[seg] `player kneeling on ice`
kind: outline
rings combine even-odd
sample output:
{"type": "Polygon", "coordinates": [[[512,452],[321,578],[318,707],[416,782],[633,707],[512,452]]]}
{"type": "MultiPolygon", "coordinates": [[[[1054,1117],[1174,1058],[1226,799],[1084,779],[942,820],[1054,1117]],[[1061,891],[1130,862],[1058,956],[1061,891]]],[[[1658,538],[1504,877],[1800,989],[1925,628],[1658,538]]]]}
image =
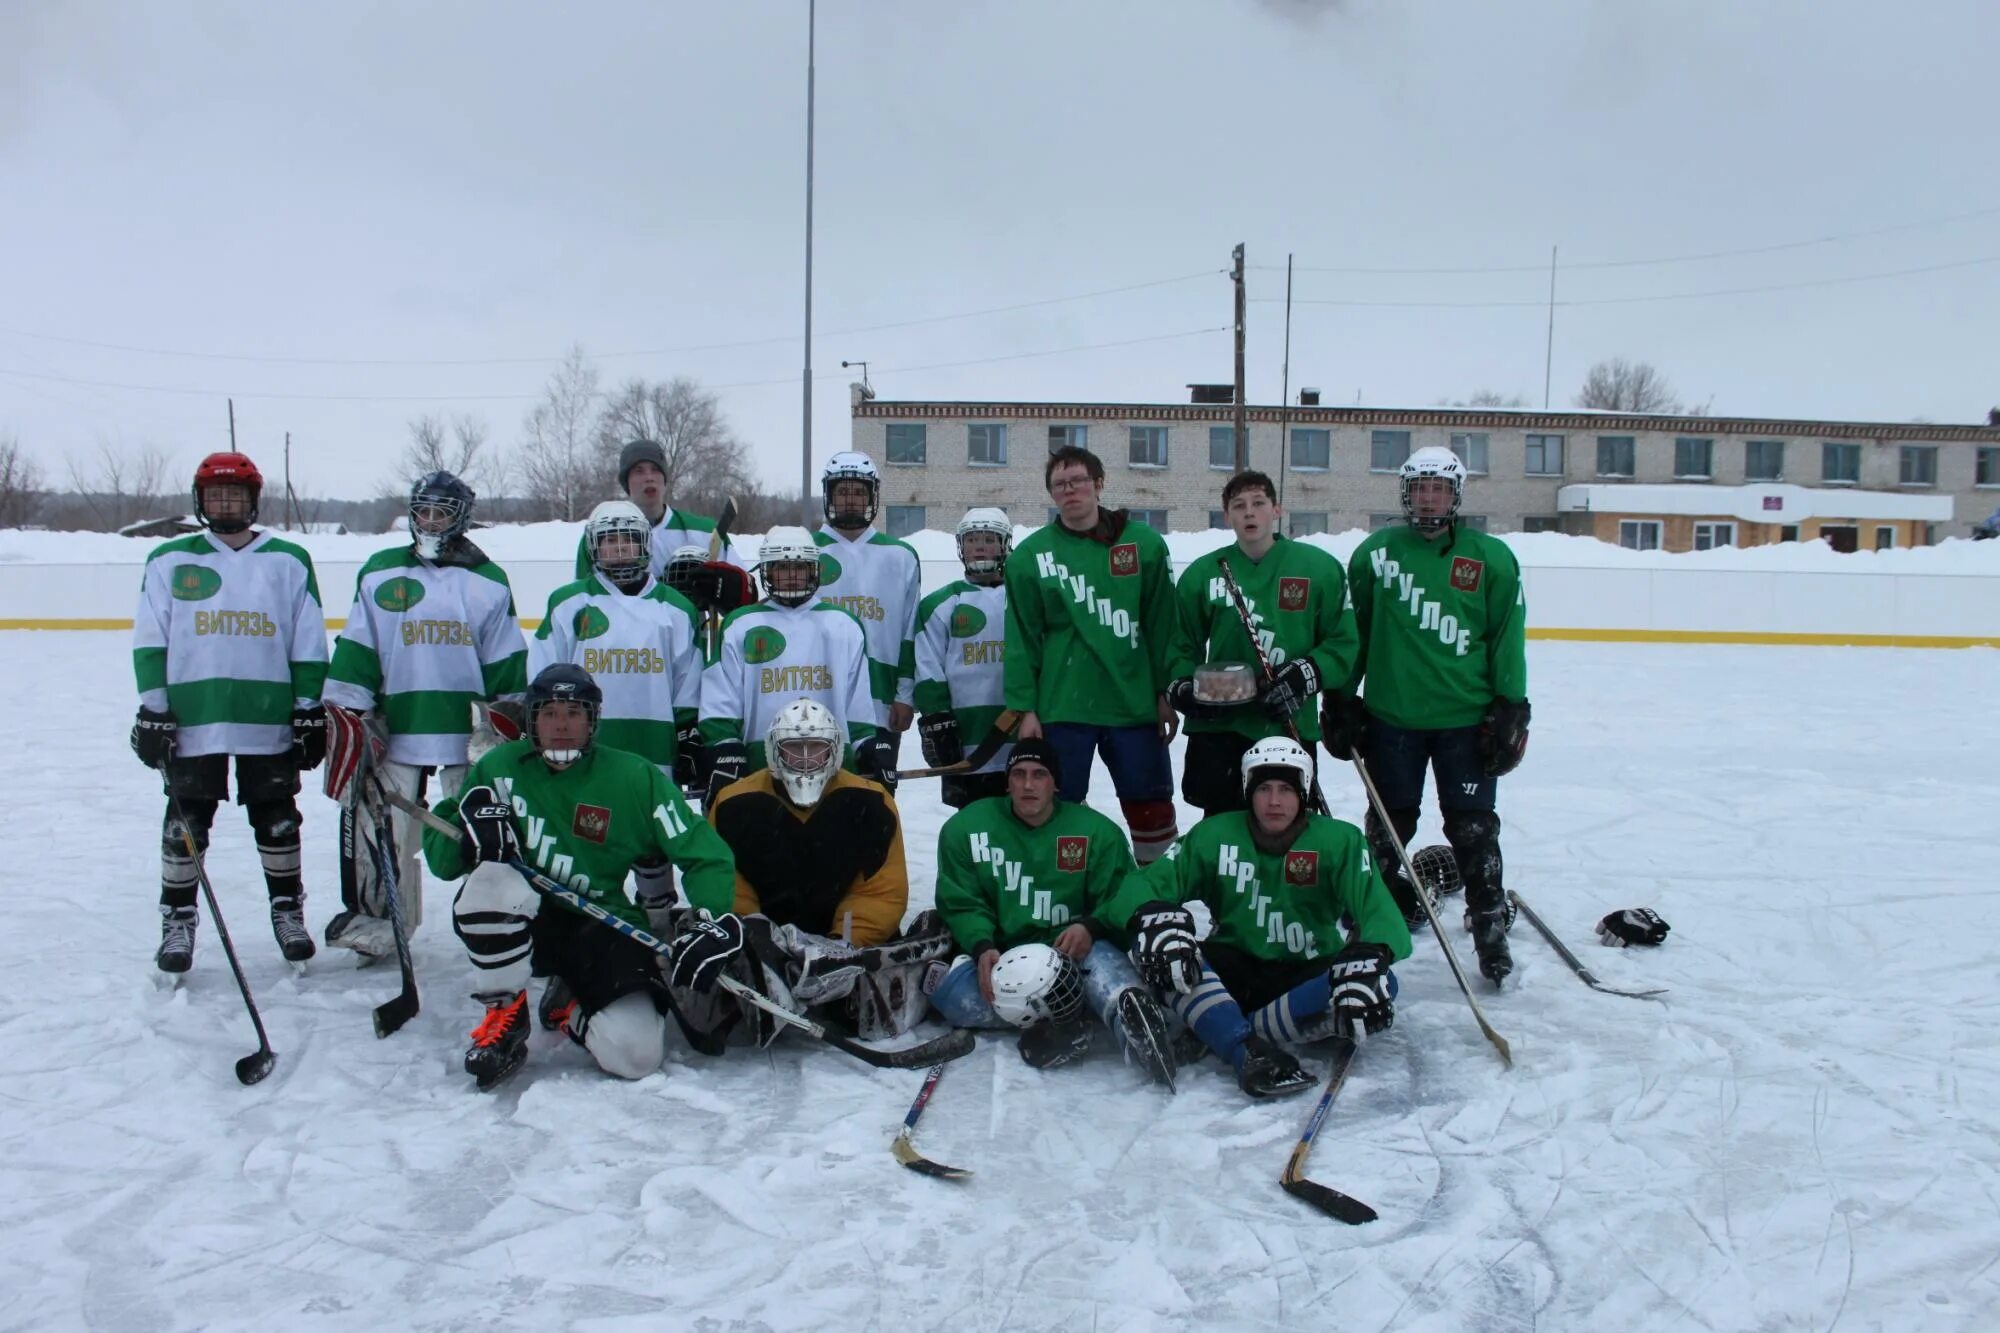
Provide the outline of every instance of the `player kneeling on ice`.
{"type": "MultiPolygon", "coordinates": [[[[844,1020],[866,1040],[901,1033],[921,1019],[928,1008],[916,979],[926,963],[950,954],[952,940],[929,912],[909,936],[897,938],[909,891],[899,813],[887,789],[841,768],[844,745],[841,726],[825,705],[800,697],[779,710],[764,738],[765,767],[721,789],[706,815],[735,855],[735,912],[743,918],[750,946],[746,979],[769,997],[795,1009],[847,1001],[844,1020]]],[[[727,997],[707,1006],[678,993],[675,1000],[691,1025],[707,1013],[718,1041],[744,1016],[761,1041],[777,1035],[763,1011],[743,1012],[727,997]]]]}
{"type": "Polygon", "coordinates": [[[1311,813],[1306,804],[1314,776],[1310,756],[1288,737],[1258,740],[1244,755],[1240,768],[1248,810],[1219,814],[1199,822],[1156,864],[1131,877],[1103,913],[1127,924],[1138,969],[1209,1048],[1233,1065],[1244,1092],[1259,1097],[1302,1091],[1312,1082],[1279,1043],[1301,1044],[1332,1037],[1356,1039],[1391,1026],[1396,985],[1389,966],[1410,954],[1411,939],[1403,917],[1379,874],[1362,831],[1346,821],[1311,813]],[[1197,944],[1194,919],[1183,903],[1204,902],[1214,923],[1210,934],[1197,944]]]}
{"type": "Polygon", "coordinates": [[[668,999],[655,951],[574,909],[542,897],[513,863],[527,862],[607,911],[642,928],[647,920],[623,890],[634,864],[663,858],[681,871],[683,891],[698,910],[726,914],[735,879],[729,849],[687,804],[673,781],[640,755],[594,744],[602,691],[580,666],[559,662],[543,669],[528,687],[525,736],[493,748],[471,766],[459,796],[441,801],[436,813],[463,826],[457,839],[426,828],[423,851],[433,873],[446,880],[467,875],[454,903],[454,925],[476,968],[475,997],[487,1007],[464,1059],[483,1091],[513,1073],[525,1059],[530,1028],[526,989],[530,974],[558,977],[574,999],[556,1020],[609,1073],[636,1080],[657,1069],[664,1056],[668,999]]]}
{"type": "Polygon", "coordinates": [[[1047,739],[1018,740],[1007,762],[1008,796],[978,799],[947,820],[939,835],[936,907],[963,952],[930,994],[932,1005],[956,1027],[1021,1027],[1021,1056],[1036,1068],[1063,1065],[1089,1051],[1094,1033],[1084,1007],[1109,1027],[1129,1059],[1172,1088],[1176,1069],[1170,1020],[1143,984],[1122,946],[1123,941],[1099,911],[1135,870],[1123,830],[1089,806],[1058,799],[1059,759],[1047,739]]]}

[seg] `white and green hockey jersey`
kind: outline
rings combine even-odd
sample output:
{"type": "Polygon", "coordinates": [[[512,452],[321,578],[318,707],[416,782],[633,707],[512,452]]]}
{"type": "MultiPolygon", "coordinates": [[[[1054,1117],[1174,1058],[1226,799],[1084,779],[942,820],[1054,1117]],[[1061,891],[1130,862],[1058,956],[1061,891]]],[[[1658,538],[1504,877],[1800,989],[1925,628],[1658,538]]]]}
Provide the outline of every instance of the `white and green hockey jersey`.
{"type": "Polygon", "coordinates": [[[596,740],[605,745],[635,753],[670,771],[676,757],[676,728],[694,725],[698,714],[704,665],[699,638],[700,613],[683,595],[650,578],[642,589],[629,595],[595,575],[559,588],[551,595],[546,614],[529,645],[529,678],[553,663],[572,663],[589,672],[604,694],[596,740]]]}
{"type": "Polygon", "coordinates": [[[778,711],[797,698],[812,698],[829,709],[851,744],[876,734],[877,704],[871,696],[862,628],[850,613],[822,602],[794,608],[759,602],[731,612],[723,622],[719,650],[703,674],[699,727],[705,745],[727,740],[744,740],[751,772],[765,767],[763,739],[778,711]]]}
{"type": "Polygon", "coordinates": [[[863,626],[871,669],[871,692],[882,708],[880,720],[886,722],[886,709],[891,702],[911,703],[915,670],[914,642],[920,594],[921,563],[912,547],[871,527],[852,540],[828,525],[823,525],[813,538],[821,550],[821,601],[849,611],[863,626]]]}
{"type": "Polygon", "coordinates": [[[218,753],[276,755],[292,749],[292,709],[319,700],[326,675],[326,639],[320,597],[310,556],[302,548],[264,531],[235,551],[205,530],[161,544],[147,558],[134,625],[133,656],[136,681],[143,707],[171,713],[179,724],[176,754],[187,758],[218,753]]]}
{"type": "Polygon", "coordinates": [[[348,620],[336,643],[325,690],[326,701],[356,710],[377,709],[390,732],[389,757],[399,763],[440,767],[466,764],[472,702],[522,695],[526,687],[526,648],[505,573],[473,546],[466,555],[439,563],[424,561],[407,545],[379,552],[362,567],[348,620]]]}
{"type": "MultiPolygon", "coordinates": [[[[986,587],[960,579],[924,598],[919,609],[916,649],[915,707],[924,716],[948,711],[954,716],[962,745],[969,754],[990,732],[1003,707],[1005,643],[1006,591],[1004,584],[986,587]]],[[[978,773],[1001,771],[1012,748],[1008,743],[978,773]]]]}
{"type": "MultiPolygon", "coordinates": [[[[663,578],[667,563],[675,551],[685,546],[697,546],[706,554],[714,534],[715,520],[669,507],[663,513],[660,521],[652,525],[649,540],[650,572],[654,578],[663,578]]],[[[576,577],[581,580],[596,572],[587,547],[587,535],[580,535],[575,560],[576,577]]],[[[725,540],[718,557],[721,562],[746,569],[750,568],[733,545],[725,540]]]]}

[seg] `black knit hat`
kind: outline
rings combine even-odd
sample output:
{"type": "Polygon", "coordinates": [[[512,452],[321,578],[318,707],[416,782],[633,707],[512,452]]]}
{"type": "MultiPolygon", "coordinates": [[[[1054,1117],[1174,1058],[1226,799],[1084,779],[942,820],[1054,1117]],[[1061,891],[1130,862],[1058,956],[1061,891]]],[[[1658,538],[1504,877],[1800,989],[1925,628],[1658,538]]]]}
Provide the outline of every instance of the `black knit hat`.
{"type": "Polygon", "coordinates": [[[1010,771],[1017,764],[1027,760],[1043,765],[1059,785],[1061,781],[1061,772],[1057,752],[1047,740],[1040,737],[1015,741],[1005,767],[1010,771]]]}
{"type": "Polygon", "coordinates": [[[666,459],[661,445],[651,440],[637,439],[624,445],[619,456],[618,471],[618,484],[621,490],[626,489],[630,472],[639,462],[649,462],[660,468],[664,475],[666,471],[666,459]]]}

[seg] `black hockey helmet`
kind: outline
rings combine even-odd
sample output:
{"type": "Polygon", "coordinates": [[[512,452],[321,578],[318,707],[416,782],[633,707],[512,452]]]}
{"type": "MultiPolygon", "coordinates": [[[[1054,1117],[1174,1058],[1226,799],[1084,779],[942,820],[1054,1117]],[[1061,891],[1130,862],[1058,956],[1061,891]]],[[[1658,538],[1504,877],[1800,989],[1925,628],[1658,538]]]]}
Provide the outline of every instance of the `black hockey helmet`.
{"type": "Polygon", "coordinates": [[[588,672],[574,663],[558,662],[543,668],[530,683],[526,692],[525,729],[531,743],[544,760],[558,767],[573,763],[589,750],[594,742],[603,700],[602,690],[588,672]],[[582,745],[574,750],[552,750],[544,748],[537,723],[540,709],[554,703],[578,703],[585,707],[589,721],[589,730],[582,745]]]}
{"type": "Polygon", "coordinates": [[[409,530],[419,555],[433,561],[454,541],[469,529],[476,497],[471,487],[453,473],[441,470],[427,473],[417,479],[412,487],[409,505],[409,530]]]}

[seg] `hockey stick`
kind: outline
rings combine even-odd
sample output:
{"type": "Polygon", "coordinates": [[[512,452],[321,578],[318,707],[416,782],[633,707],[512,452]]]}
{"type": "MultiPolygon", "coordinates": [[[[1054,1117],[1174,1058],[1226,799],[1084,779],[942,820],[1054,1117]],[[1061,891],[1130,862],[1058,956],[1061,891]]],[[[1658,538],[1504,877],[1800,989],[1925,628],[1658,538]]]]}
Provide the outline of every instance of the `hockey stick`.
{"type": "MultiPolygon", "coordinates": [[[[727,545],[730,532],[737,517],[737,505],[734,496],[724,498],[709,540],[707,558],[710,563],[719,562],[727,545]]],[[[703,651],[713,652],[718,645],[723,614],[712,609],[703,616],[703,651]]]]}
{"type": "Polygon", "coordinates": [[[971,772],[985,766],[1011,737],[1019,722],[1020,714],[1013,710],[1004,710],[996,717],[992,727],[973,752],[953,764],[896,771],[894,775],[897,780],[971,772]]]}
{"type": "Polygon", "coordinates": [[[235,1062],[235,1072],[239,1082],[247,1086],[258,1083],[270,1073],[275,1063],[275,1056],[228,932],[207,872],[204,860],[178,796],[169,791],[169,801],[185,847],[196,869],[200,885],[221,942],[259,1040],[259,1050],[235,1062]]]}
{"type": "Polygon", "coordinates": [[[912,1141],[914,1128],[944,1071],[946,1065],[939,1063],[930,1068],[898,1134],[892,1144],[892,1153],[904,1167],[937,1178],[955,1180],[969,1178],[972,1172],[927,1159],[917,1152],[912,1141]]]}
{"type": "Polygon", "coordinates": [[[1654,998],[1667,992],[1665,987],[1635,992],[1610,987],[1600,982],[1564,944],[1518,894],[1509,889],[1508,898],[1584,983],[1600,992],[1630,998],[1654,998]]]}
{"type": "Polygon", "coordinates": [[[1446,959],[1453,976],[1467,1001],[1482,1032],[1510,1068],[1513,1064],[1509,1044],[1489,1023],[1471,988],[1440,922],[1429,889],[1414,869],[1408,852],[1396,831],[1361,755],[1356,751],[1350,759],[1363,782],[1372,808],[1411,882],[1416,897],[1421,906],[1446,959]]]}
{"type": "Polygon", "coordinates": [[[1284,1190],[1325,1214],[1349,1225],[1358,1225],[1377,1220],[1379,1214],[1367,1204],[1344,1193],[1305,1178],[1303,1172],[1306,1160],[1336,1096],[1344,1082],[1357,1048],[1352,1041],[1337,1041],[1331,1072],[1321,1096],[1281,1175],[1280,1184],[1284,1190]]]}
{"type": "MultiPolygon", "coordinates": [[[[1275,675],[1253,622],[1251,609],[1235,578],[1226,557],[1218,557],[1218,565],[1228,594],[1241,621],[1243,629],[1257,657],[1261,678],[1267,685],[1275,680],[1275,675]]],[[[1284,722],[1286,734],[1310,756],[1313,752],[1303,742],[1295,720],[1288,716],[1284,722]]],[[[1311,793],[1317,813],[1325,815],[1330,813],[1320,785],[1315,779],[1311,793]]]]}
{"type": "MultiPolygon", "coordinates": [[[[393,1034],[419,1012],[420,1002],[398,890],[392,830],[383,802],[392,790],[378,769],[387,752],[387,740],[380,717],[363,717],[337,704],[326,708],[333,741],[323,782],[328,796],[345,805],[350,784],[357,779],[361,785],[354,798],[367,811],[376,831],[370,854],[388,911],[402,983],[398,995],[373,1009],[372,1020],[377,1039],[393,1034]]],[[[362,836],[356,821],[355,836],[362,836]]]]}

